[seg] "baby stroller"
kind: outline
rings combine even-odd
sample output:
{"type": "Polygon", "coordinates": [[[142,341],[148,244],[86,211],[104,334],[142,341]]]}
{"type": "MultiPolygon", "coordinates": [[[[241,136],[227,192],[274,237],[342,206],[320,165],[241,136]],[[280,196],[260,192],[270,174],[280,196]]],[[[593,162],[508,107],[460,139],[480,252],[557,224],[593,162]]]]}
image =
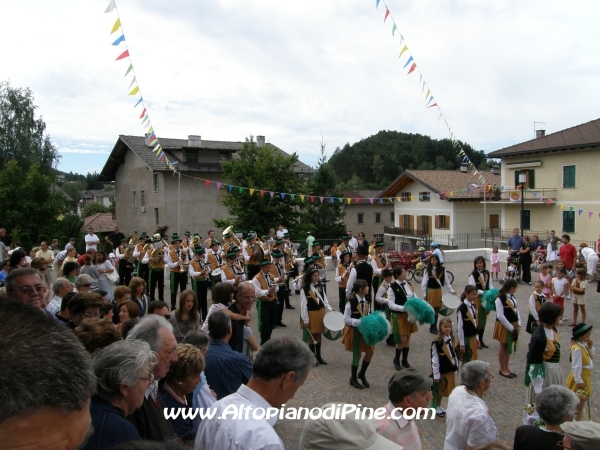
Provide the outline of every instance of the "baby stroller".
{"type": "Polygon", "coordinates": [[[509,279],[513,279],[519,283],[520,279],[518,275],[519,257],[514,254],[510,254],[507,258],[507,268],[504,275],[503,279],[499,280],[499,283],[502,284],[509,279]]]}
{"type": "Polygon", "coordinates": [[[543,264],[546,263],[547,250],[543,249],[538,249],[536,253],[534,254],[535,260],[532,265],[531,268],[532,271],[538,272],[543,264]]]}

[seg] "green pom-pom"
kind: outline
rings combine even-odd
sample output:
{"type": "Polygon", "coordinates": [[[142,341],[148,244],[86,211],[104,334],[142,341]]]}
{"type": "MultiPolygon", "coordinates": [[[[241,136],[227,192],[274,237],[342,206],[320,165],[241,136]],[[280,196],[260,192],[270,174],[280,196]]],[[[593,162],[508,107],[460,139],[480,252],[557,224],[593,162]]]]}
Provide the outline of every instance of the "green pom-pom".
{"type": "Polygon", "coordinates": [[[389,334],[389,324],[383,312],[375,312],[361,319],[358,329],[362,335],[366,344],[369,345],[374,345],[386,339],[389,334]]]}
{"type": "Polygon", "coordinates": [[[483,292],[485,293],[482,296],[482,304],[486,311],[496,311],[495,301],[498,296],[499,292],[499,288],[494,288],[483,292]]]}
{"type": "Polygon", "coordinates": [[[416,317],[420,324],[428,323],[429,324],[435,324],[435,314],[433,308],[426,302],[420,299],[414,297],[409,299],[408,299],[404,306],[405,310],[412,316],[416,317]]]}

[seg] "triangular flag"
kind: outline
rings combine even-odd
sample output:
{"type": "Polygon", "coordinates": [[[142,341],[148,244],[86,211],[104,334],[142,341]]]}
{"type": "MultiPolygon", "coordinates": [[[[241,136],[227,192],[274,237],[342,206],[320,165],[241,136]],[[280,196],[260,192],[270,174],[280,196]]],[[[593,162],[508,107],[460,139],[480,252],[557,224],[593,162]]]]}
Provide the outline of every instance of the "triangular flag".
{"type": "Polygon", "coordinates": [[[570,206],[572,207],[569,207],[569,211],[572,212],[574,212],[574,207],[570,206]]]}
{"type": "Polygon", "coordinates": [[[589,211],[588,214],[588,218],[591,218],[593,216],[593,212],[591,211],[589,211]]]}
{"type": "Polygon", "coordinates": [[[401,201],[402,201],[400,197],[397,197],[396,200],[400,202],[401,201]]]}
{"type": "Polygon", "coordinates": [[[292,202],[295,198],[296,194],[289,194],[292,200],[292,202]]]}
{"type": "Polygon", "coordinates": [[[129,57],[129,53],[128,50],[125,50],[122,54],[117,57],[115,61],[116,61],[126,58],[124,57],[129,57]]]}
{"type": "Polygon", "coordinates": [[[282,201],[285,197],[285,193],[280,193],[280,194],[282,201]]]}
{"type": "Polygon", "coordinates": [[[220,189],[222,184],[221,182],[217,182],[216,184],[216,188],[219,190],[220,189]]]}
{"type": "Polygon", "coordinates": [[[383,198],[380,198],[378,199],[380,203],[383,203],[383,198]]]}
{"type": "Polygon", "coordinates": [[[120,22],[120,18],[116,18],[118,19],[116,20],[110,34],[112,34],[118,30],[121,24],[120,22]]]}
{"type": "Polygon", "coordinates": [[[355,201],[355,203],[359,203],[360,202],[360,198],[356,198],[355,201]]]}
{"type": "Polygon", "coordinates": [[[134,106],[134,110],[143,100],[143,99],[141,96],[140,98],[136,104],[134,106]]]}
{"type": "Polygon", "coordinates": [[[311,202],[312,203],[313,203],[315,198],[315,196],[311,196],[309,197],[311,202]]]}
{"type": "Polygon", "coordinates": [[[335,201],[336,200],[332,197],[330,197],[330,203],[334,203],[335,201]]]}
{"type": "Polygon", "coordinates": [[[124,35],[121,35],[120,37],[115,40],[112,44],[114,46],[118,46],[120,43],[125,41],[124,35]]]}
{"type": "Polygon", "coordinates": [[[205,180],[205,186],[208,187],[210,185],[211,181],[209,180],[205,180]]]}
{"type": "Polygon", "coordinates": [[[376,0],[376,9],[377,9],[380,2],[380,0],[376,0]]]}
{"type": "Polygon", "coordinates": [[[232,185],[228,185],[228,191],[230,192],[232,191],[234,186],[232,185]]]}
{"type": "Polygon", "coordinates": [[[320,198],[320,202],[323,203],[324,199],[324,197],[318,197],[320,198]]]}
{"type": "Polygon", "coordinates": [[[126,77],[133,68],[133,66],[131,63],[127,70],[125,74],[126,77]]]}
{"type": "Polygon", "coordinates": [[[548,200],[547,204],[550,205],[552,201],[553,200],[549,199],[548,200]]]}
{"type": "Polygon", "coordinates": [[[578,211],[578,215],[581,215],[584,210],[583,209],[579,209],[578,211]]]}
{"type": "Polygon", "coordinates": [[[405,45],[402,49],[399,55],[399,59],[401,57],[404,52],[408,50],[408,47],[405,45]]]}
{"type": "Polygon", "coordinates": [[[304,202],[305,196],[306,195],[300,195],[301,201],[304,202]]]}
{"type": "MultiPolygon", "coordinates": [[[[431,102],[433,100],[433,96],[430,96],[429,101],[428,99],[427,104],[431,102]]],[[[460,155],[461,155],[460,151],[459,154],[460,155]]]]}
{"type": "Polygon", "coordinates": [[[430,108],[438,106],[437,103],[435,103],[431,105],[426,108],[430,108]]]}
{"type": "Polygon", "coordinates": [[[369,198],[371,204],[373,204],[373,200],[375,200],[373,198],[369,198]]]}
{"type": "Polygon", "coordinates": [[[388,202],[392,203],[393,201],[393,199],[391,198],[386,199],[388,200],[388,202]]]}
{"type": "Polygon", "coordinates": [[[248,191],[250,191],[250,195],[252,196],[255,190],[255,189],[252,188],[248,191]]]}
{"type": "Polygon", "coordinates": [[[338,198],[338,200],[341,202],[339,203],[343,203],[343,198],[338,198]]]}
{"type": "Polygon", "coordinates": [[[264,190],[260,190],[259,192],[261,197],[265,196],[264,195],[265,190],[264,192],[264,190]]]}
{"type": "Polygon", "coordinates": [[[416,67],[416,63],[413,63],[408,73],[406,74],[408,75],[414,71],[416,67]]]}
{"type": "Polygon", "coordinates": [[[129,86],[129,89],[135,82],[136,84],[137,80],[135,76],[134,76],[129,86]]]}
{"type": "Polygon", "coordinates": [[[428,90],[425,96],[425,98],[428,98],[430,95],[430,90],[428,87],[428,90]]]}
{"type": "Polygon", "coordinates": [[[139,118],[141,119],[142,118],[146,115],[146,110],[147,112],[146,108],[144,108],[142,113],[139,118]]]}
{"type": "Polygon", "coordinates": [[[238,192],[241,194],[245,188],[240,186],[238,188],[238,192]]]}
{"type": "Polygon", "coordinates": [[[384,19],[384,24],[386,20],[390,13],[388,8],[387,7],[386,5],[386,11],[384,19]]]}
{"type": "Polygon", "coordinates": [[[138,93],[139,91],[139,86],[137,86],[127,95],[134,95],[138,93]]]}
{"type": "Polygon", "coordinates": [[[403,67],[404,68],[408,66],[413,60],[413,58],[411,55],[403,67]]]}
{"type": "Polygon", "coordinates": [[[111,0],[105,11],[105,13],[109,13],[113,11],[115,8],[116,7],[115,0],[111,0]]]}
{"type": "Polygon", "coordinates": [[[149,120],[149,116],[147,113],[146,115],[142,121],[142,126],[146,126],[149,125],[144,123],[146,122],[149,120]]]}
{"type": "Polygon", "coordinates": [[[347,198],[347,204],[350,204],[352,199],[351,198],[347,198]]]}
{"type": "Polygon", "coordinates": [[[392,35],[394,36],[395,34],[396,28],[397,30],[397,26],[394,22],[392,30],[392,35]]]}
{"type": "Polygon", "coordinates": [[[273,197],[274,196],[274,192],[272,191],[270,191],[270,197],[273,197]]]}

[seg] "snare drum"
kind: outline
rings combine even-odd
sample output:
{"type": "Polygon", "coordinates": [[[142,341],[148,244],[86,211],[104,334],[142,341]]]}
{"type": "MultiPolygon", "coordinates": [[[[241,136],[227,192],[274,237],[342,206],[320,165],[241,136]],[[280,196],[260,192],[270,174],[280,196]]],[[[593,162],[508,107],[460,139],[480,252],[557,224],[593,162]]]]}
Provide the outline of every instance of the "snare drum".
{"type": "Polygon", "coordinates": [[[342,336],[342,332],[344,328],[344,316],[341,312],[331,311],[324,316],[323,321],[324,326],[325,330],[323,333],[323,335],[326,339],[334,341],[340,339],[342,336]]]}
{"type": "Polygon", "coordinates": [[[217,268],[212,271],[211,272],[211,277],[220,277],[222,270],[221,268],[217,268]]]}
{"type": "Polygon", "coordinates": [[[453,314],[460,304],[460,299],[457,295],[450,293],[445,293],[442,297],[442,305],[439,311],[439,314],[445,316],[449,316],[453,314]]]}

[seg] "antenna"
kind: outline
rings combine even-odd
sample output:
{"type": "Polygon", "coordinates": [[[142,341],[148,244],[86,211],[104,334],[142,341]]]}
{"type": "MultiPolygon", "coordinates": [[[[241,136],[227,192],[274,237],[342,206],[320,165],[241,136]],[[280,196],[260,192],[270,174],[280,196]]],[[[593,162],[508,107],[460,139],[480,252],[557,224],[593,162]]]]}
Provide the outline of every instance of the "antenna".
{"type": "Polygon", "coordinates": [[[537,136],[536,129],[536,124],[545,124],[547,123],[535,121],[533,122],[534,126],[534,140],[537,136]]]}

